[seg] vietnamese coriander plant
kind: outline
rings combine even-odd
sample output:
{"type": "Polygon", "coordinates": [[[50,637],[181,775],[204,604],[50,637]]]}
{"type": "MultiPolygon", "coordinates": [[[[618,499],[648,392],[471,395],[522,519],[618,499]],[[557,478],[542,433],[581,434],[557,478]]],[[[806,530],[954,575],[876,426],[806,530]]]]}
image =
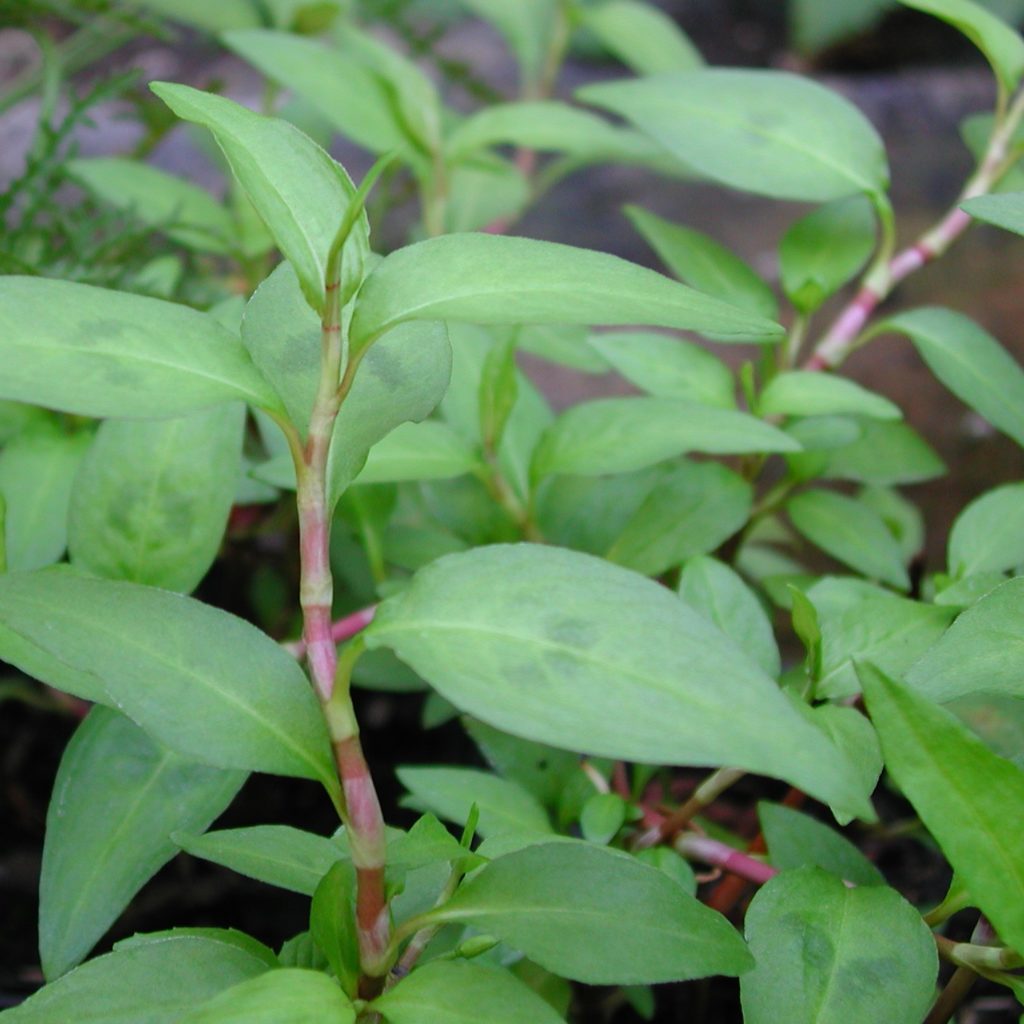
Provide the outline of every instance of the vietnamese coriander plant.
{"type": "Polygon", "coordinates": [[[415,64],[342,17],[323,40],[244,22],[224,34],[225,45],[317,111],[319,118],[380,157],[358,187],[326,150],[288,121],[180,84],[151,85],[173,114],[214,138],[233,180],[228,208],[195,187],[132,160],[74,160],[70,173],[98,200],[130,211],[205,259],[233,261],[246,294],[201,310],[163,299],[36,275],[1,277],[0,659],[90,708],[66,750],[53,790],[40,885],[40,956],[47,984],[4,1016],[11,1024],[247,1023],[536,1024],[583,1018],[570,983],[613,987],[604,1003],[654,1015],[657,983],[735,976],[747,1024],[944,1024],[980,977],[1024,995],[1024,544],[1024,482],[1000,486],[972,502],[953,524],[944,571],[911,579],[924,523],[897,487],[940,475],[943,464],[891,401],[834,372],[854,349],[887,335],[905,334],[940,381],[997,429],[1024,445],[1024,372],[992,336],[957,312],[937,307],[876,316],[898,282],[945,253],[975,217],[1023,234],[1024,39],[971,0],[902,0],[966,33],[995,72],[996,107],[964,127],[978,166],[949,214],[910,247],[898,248],[884,148],[872,126],[843,97],[788,72],[710,69],[663,14],[628,0],[464,1],[506,37],[521,63],[521,98],[458,116],[415,64]],[[676,280],[605,254],[506,234],[530,199],[581,165],[626,162],[813,207],[780,240],[782,307],[771,286],[715,240],[635,206],[626,212],[676,280]],[[186,927],[133,937],[85,960],[134,895],[179,849],[311,898],[308,929],[275,951],[239,930],[186,927]],[[278,639],[190,595],[214,561],[232,506],[273,502],[295,490],[302,637],[278,639]],[[387,824],[362,747],[350,688],[384,679],[391,688],[426,689],[433,720],[458,715],[493,770],[404,765],[397,774],[420,818],[406,831],[387,824]],[[856,843],[886,840],[871,799],[884,771],[954,875],[939,906],[912,907],[856,843]],[[340,822],[331,836],[274,824],[209,830],[252,771],[302,778],[321,785],[340,822]],[[590,372],[617,371],[643,394],[584,402],[556,416],[515,363],[519,349],[590,372]],[[583,25],[638,74],[578,92],[588,111],[550,98],[572,31],[583,25]],[[380,256],[371,249],[368,209],[405,175],[423,214],[417,242],[380,256]],[[715,819],[715,802],[747,774],[788,784],[784,801],[759,803],[755,837],[715,819]],[[739,374],[675,330],[755,353],[739,374]],[[805,565],[807,543],[853,572],[821,575],[805,565]],[[373,594],[358,611],[343,593],[362,572],[373,594]],[[778,637],[798,637],[806,657],[785,665],[778,637]],[[821,307],[853,282],[852,297],[826,322],[821,307]],[[695,788],[678,789],[678,768],[707,770],[695,788]]]}

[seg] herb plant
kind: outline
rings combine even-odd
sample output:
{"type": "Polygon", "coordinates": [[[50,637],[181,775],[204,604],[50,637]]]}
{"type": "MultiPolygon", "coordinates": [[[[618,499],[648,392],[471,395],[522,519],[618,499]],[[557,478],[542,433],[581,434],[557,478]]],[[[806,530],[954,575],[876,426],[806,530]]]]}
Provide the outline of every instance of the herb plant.
{"type": "Polygon", "coordinates": [[[978,975],[1024,995],[1024,780],[1021,737],[1024,484],[1002,485],[970,503],[953,525],[944,571],[913,578],[925,524],[898,487],[941,474],[941,461],[890,400],[835,372],[856,347],[901,333],[955,396],[1024,445],[1024,372],[992,336],[957,311],[935,307],[877,316],[899,281],[944,254],[975,217],[1024,234],[1018,160],[1024,150],[1024,39],[970,0],[903,0],[961,29],[989,59],[998,89],[993,114],[971,122],[979,163],[953,210],[917,242],[899,250],[883,143],[856,108],[819,84],[784,72],[711,69],[663,15],[639,2],[464,2],[505,36],[521,64],[521,98],[458,116],[417,66],[331,8],[254,24],[248,5],[217,5],[225,43],[341,132],[380,158],[360,183],[292,122],[180,84],[152,83],[158,99],[215,140],[233,180],[226,202],[134,159],[75,160],[68,172],[93,195],[189,250],[224,298],[203,311],[150,295],[31,274],[2,277],[0,657],[45,685],[92,705],[65,752],[49,812],[40,895],[40,958],[48,984],[4,1017],[11,1024],[182,1022],[554,1022],[573,1014],[570,982],[608,987],[649,1015],[658,983],[736,976],[746,1022],[947,1022],[978,975]],[[604,254],[505,234],[532,197],[578,167],[608,160],[813,206],[779,242],[782,296],[717,241],[637,207],[627,213],[676,279],[604,254]],[[309,928],[276,951],[238,930],[188,927],[134,937],[85,959],[142,885],[180,849],[311,898],[309,928]],[[191,596],[215,559],[232,507],[292,500],[298,528],[300,638],[286,642],[191,596]],[[433,720],[457,714],[493,770],[403,765],[397,774],[420,816],[408,831],[387,825],[361,744],[352,684],[426,689],[433,720]],[[884,770],[955,873],[939,907],[914,908],[849,837],[798,807],[813,798],[841,824],[878,822],[872,797],[884,770]],[[210,830],[251,771],[318,783],[341,823],[331,836],[274,824],[210,830]],[[643,394],[585,402],[556,416],[515,363],[517,349],[588,370],[614,369],[643,394]],[[588,111],[550,98],[573,27],[585,25],[638,76],[581,90],[588,111]],[[784,781],[790,795],[758,806],[759,838],[714,826],[704,812],[747,773],[784,781]],[[422,213],[412,243],[381,256],[371,249],[369,208],[409,181],[422,213]],[[739,373],[676,330],[755,353],[739,373]],[[944,934],[951,916],[973,907],[975,936],[963,943],[944,934]],[[709,770],[684,800],[672,796],[678,767],[709,770]],[[824,329],[821,308],[854,281],[853,294],[824,329]],[[808,549],[826,554],[852,574],[814,572],[808,549]],[[700,891],[691,863],[725,874],[700,891]],[[743,915],[737,880],[761,886],[743,915]],[[792,634],[806,654],[795,666],[781,655],[792,634]],[[352,611],[367,578],[374,600],[352,611]],[[956,968],[939,990],[939,958],[956,968]]]}

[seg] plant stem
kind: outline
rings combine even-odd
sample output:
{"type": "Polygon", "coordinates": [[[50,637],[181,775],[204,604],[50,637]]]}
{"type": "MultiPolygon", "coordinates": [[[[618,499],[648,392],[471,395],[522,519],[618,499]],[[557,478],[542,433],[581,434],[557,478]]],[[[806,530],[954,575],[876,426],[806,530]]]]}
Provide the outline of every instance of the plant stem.
{"type": "MultiPolygon", "coordinates": [[[[923,1024],[947,1024],[965,999],[979,976],[971,967],[959,964],[930,1010],[923,1024]]],[[[980,916],[971,937],[971,943],[983,942],[993,934],[985,916],[980,916]]],[[[940,936],[935,936],[940,955],[944,957],[943,944],[950,941],[940,936]]],[[[949,943],[955,947],[957,943],[949,943]]]]}
{"type": "MultiPolygon", "coordinates": [[[[330,628],[331,638],[335,644],[339,644],[354,637],[369,625],[373,621],[378,605],[370,605],[333,622],[330,628]]],[[[306,651],[305,641],[301,639],[295,642],[281,644],[287,651],[298,659],[305,657],[306,651]]]]}
{"type": "Polygon", "coordinates": [[[984,156],[952,207],[938,223],[909,247],[869,272],[857,294],[839,315],[804,365],[806,370],[829,370],[839,365],[858,344],[864,327],[879,305],[905,278],[944,254],[972,223],[972,217],[959,207],[965,200],[989,193],[1015,162],[1017,156],[1011,150],[1013,136],[1024,115],[1024,93],[1021,93],[994,131],[984,156]]]}
{"type": "Polygon", "coordinates": [[[741,769],[723,768],[714,772],[700,784],[686,802],[665,818],[656,826],[641,835],[636,842],[636,848],[642,848],[670,841],[695,817],[727,789],[747,773],[741,769]]]}
{"type": "Polygon", "coordinates": [[[673,843],[674,849],[688,859],[698,860],[729,872],[756,884],[763,884],[778,874],[778,870],[770,865],[719,841],[687,831],[677,836],[673,843]]]}

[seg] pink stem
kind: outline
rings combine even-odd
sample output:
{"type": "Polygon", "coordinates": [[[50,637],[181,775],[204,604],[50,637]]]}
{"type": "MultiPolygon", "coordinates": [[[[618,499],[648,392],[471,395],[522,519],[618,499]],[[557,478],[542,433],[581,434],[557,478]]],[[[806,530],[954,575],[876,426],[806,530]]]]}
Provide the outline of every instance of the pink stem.
{"type": "MultiPolygon", "coordinates": [[[[355,636],[369,625],[373,621],[378,605],[372,605],[350,614],[330,624],[329,629],[329,635],[335,644],[341,643],[355,636]]],[[[307,649],[305,638],[281,645],[291,654],[298,659],[305,657],[307,649]]],[[[318,634],[326,632],[320,624],[317,628],[318,634]]]]}
{"type": "Polygon", "coordinates": [[[757,884],[763,884],[778,874],[778,870],[770,865],[717,840],[688,832],[679,835],[674,842],[674,848],[681,854],[689,859],[695,859],[724,870],[757,884]]]}

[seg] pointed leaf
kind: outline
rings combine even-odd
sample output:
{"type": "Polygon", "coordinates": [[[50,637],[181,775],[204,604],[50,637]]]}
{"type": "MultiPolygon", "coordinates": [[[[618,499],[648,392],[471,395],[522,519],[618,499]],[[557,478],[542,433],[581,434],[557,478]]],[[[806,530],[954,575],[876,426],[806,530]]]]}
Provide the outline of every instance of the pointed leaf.
{"type": "Polygon", "coordinates": [[[0,356],[6,369],[0,382],[0,397],[89,416],[146,417],[174,415],[218,403],[240,399],[265,408],[278,409],[278,401],[236,338],[212,317],[175,303],[65,281],[12,276],[0,279],[0,315],[6,327],[0,336],[0,356]]]}
{"type": "Polygon", "coordinates": [[[337,985],[322,972],[297,968],[279,968],[243,982],[221,992],[212,999],[182,1018],[181,1024],[354,1024],[356,1015],[351,1003],[337,985]]]}
{"type": "Polygon", "coordinates": [[[796,712],[776,686],[716,628],[659,585],[599,559],[571,551],[527,545],[489,547],[442,558],[418,573],[409,589],[383,603],[366,635],[370,647],[388,646],[454,704],[498,728],[557,747],[645,763],[737,766],[784,778],[826,800],[870,815],[859,788],[830,742],[796,712]],[[501,580],[501,586],[480,591],[480,579],[501,580]]]}
{"type": "Polygon", "coordinates": [[[203,829],[227,807],[245,779],[244,773],[220,771],[189,762],[156,743],[128,719],[107,708],[95,707],[80,726],[62,756],[48,815],[40,885],[40,953],[45,975],[51,980],[65,973],[83,959],[142,886],[178,851],[169,834],[176,828],[203,829]]]}
{"type": "Polygon", "coordinates": [[[360,955],[356,924],[356,871],[351,861],[345,860],[333,864],[318,884],[313,895],[310,916],[310,932],[318,948],[323,952],[338,982],[349,997],[355,998],[358,992],[360,955]]]}
{"type": "Polygon", "coordinates": [[[638,75],[649,75],[672,71],[683,71],[700,67],[704,63],[700,53],[674,20],[653,5],[627,0],[607,0],[582,10],[584,25],[596,35],[605,47],[638,75]]]}
{"type": "Polygon", "coordinates": [[[893,402],[862,387],[852,380],[818,372],[804,371],[789,371],[778,374],[771,380],[759,397],[757,410],[764,416],[776,415],[809,416],[841,414],[856,415],[885,420],[897,420],[902,418],[902,412],[893,402]]]}
{"type": "Polygon", "coordinates": [[[860,111],[839,95],[806,78],[774,70],[718,69],[662,74],[639,80],[587,86],[576,94],[583,100],[619,114],[653,137],[685,165],[724,185],[778,198],[806,201],[826,201],[860,193],[882,193],[888,185],[888,167],[881,138],[860,111]]]}
{"type": "Polygon", "coordinates": [[[489,324],[558,323],[605,325],[640,323],[708,332],[738,340],[777,338],[782,330],[770,321],[745,312],[672,281],[652,271],[603,253],[529,239],[480,234],[460,234],[431,239],[393,252],[374,269],[360,291],[351,328],[353,354],[357,354],[396,324],[413,319],[446,319],[489,324]]]}
{"type": "Polygon", "coordinates": [[[1015,233],[1024,235],[1024,193],[1015,192],[1003,195],[989,195],[976,197],[961,204],[964,210],[977,219],[1015,233]]]}
{"type": "Polygon", "coordinates": [[[946,467],[933,449],[914,429],[902,422],[860,419],[860,435],[857,439],[828,453],[824,476],[830,479],[840,479],[880,485],[888,485],[919,482],[943,475],[946,467]]]}
{"type": "Polygon", "coordinates": [[[1008,571],[1024,563],[1024,484],[1018,483],[995,488],[968,504],[955,521],[950,533],[948,545],[949,571],[957,577],[976,573],[1008,571]]]}
{"type": "Polygon", "coordinates": [[[1024,771],[993,753],[951,713],[867,665],[858,667],[868,708],[879,734],[888,769],[979,906],[1005,943],[1015,949],[1024,949],[1024,771]]]}

